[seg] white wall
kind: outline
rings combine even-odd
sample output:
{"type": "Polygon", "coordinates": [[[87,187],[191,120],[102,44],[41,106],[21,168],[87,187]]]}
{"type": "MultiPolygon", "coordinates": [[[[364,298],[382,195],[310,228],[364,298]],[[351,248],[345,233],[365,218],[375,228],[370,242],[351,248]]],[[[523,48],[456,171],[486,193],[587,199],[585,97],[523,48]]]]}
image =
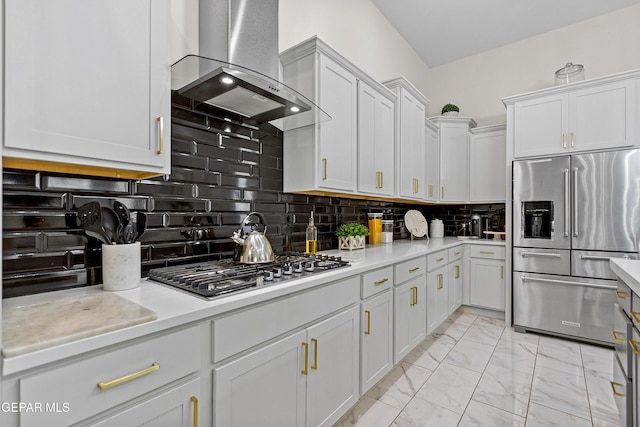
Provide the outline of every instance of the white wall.
{"type": "Polygon", "coordinates": [[[629,70],[640,68],[640,5],[636,5],[578,23],[534,37],[430,69],[429,78],[431,85],[424,93],[430,100],[430,115],[437,115],[442,105],[451,102],[461,107],[461,115],[474,117],[479,126],[506,122],[505,109],[500,98],[553,86],[555,71],[569,62],[585,65],[585,79],[592,78],[629,70]]]}
{"type": "Polygon", "coordinates": [[[282,51],[316,35],[358,67],[378,81],[388,80],[403,75],[428,97],[428,68],[406,41],[391,25],[370,0],[279,0],[279,49],[282,51]]]}

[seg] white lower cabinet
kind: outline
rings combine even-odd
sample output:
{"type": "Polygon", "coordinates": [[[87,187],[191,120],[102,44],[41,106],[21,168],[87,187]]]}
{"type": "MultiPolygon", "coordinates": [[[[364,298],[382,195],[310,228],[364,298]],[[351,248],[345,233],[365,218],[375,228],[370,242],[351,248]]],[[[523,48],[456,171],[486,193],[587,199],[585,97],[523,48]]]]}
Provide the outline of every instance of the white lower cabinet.
{"type": "Polygon", "coordinates": [[[218,427],[229,426],[317,426],[332,425],[359,399],[358,377],[359,349],[359,312],[356,306],[311,326],[214,369],[214,425],[218,427]]]}
{"type": "Polygon", "coordinates": [[[361,352],[360,375],[361,394],[365,393],[377,383],[393,366],[393,293],[390,289],[361,303],[361,352]]]}
{"type": "Polygon", "coordinates": [[[425,275],[421,276],[394,288],[394,363],[397,363],[425,338],[426,334],[426,290],[425,275]]]}
{"type": "Polygon", "coordinates": [[[200,401],[198,397],[200,389],[200,379],[198,378],[158,395],[93,425],[97,427],[141,427],[145,426],[162,427],[184,427],[197,426],[199,422],[199,409],[200,401]]]}
{"type": "Polygon", "coordinates": [[[505,286],[505,248],[496,246],[484,245],[473,245],[470,250],[470,305],[501,311],[505,311],[505,295],[506,291],[505,286]]]}
{"type": "Polygon", "coordinates": [[[428,273],[427,278],[427,334],[433,332],[441,323],[447,319],[448,315],[448,290],[449,286],[448,275],[448,267],[446,265],[428,273]]]}

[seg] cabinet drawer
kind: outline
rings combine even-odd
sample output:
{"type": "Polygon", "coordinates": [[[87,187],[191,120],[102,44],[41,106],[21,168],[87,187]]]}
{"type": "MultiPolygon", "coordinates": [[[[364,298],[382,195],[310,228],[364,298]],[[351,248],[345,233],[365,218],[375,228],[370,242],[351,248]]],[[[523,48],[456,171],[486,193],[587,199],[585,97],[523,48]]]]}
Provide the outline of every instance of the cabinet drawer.
{"type": "Polygon", "coordinates": [[[356,276],[308,291],[232,313],[226,316],[212,321],[213,344],[212,361],[217,362],[234,355],[291,330],[295,329],[359,301],[360,297],[360,276],[356,276]]]}
{"type": "Polygon", "coordinates": [[[444,265],[448,263],[448,250],[443,250],[427,255],[427,266],[429,272],[444,265]]]}
{"type": "Polygon", "coordinates": [[[395,283],[397,285],[405,282],[413,277],[417,277],[426,273],[427,269],[427,263],[425,257],[419,257],[394,265],[395,283]]]}
{"type": "Polygon", "coordinates": [[[624,376],[631,379],[632,369],[632,358],[628,357],[629,345],[628,341],[631,339],[631,332],[633,328],[631,322],[618,305],[616,303],[614,311],[614,329],[612,333],[614,341],[614,347],[618,358],[621,362],[624,376]]]}
{"type": "MultiPolygon", "coordinates": [[[[631,312],[632,312],[632,300],[634,295],[630,288],[626,284],[620,280],[617,281],[616,298],[616,302],[620,307],[626,314],[628,316],[632,318],[634,317],[631,312]]],[[[640,302],[633,307],[636,311],[640,311],[640,302]]]]}
{"type": "Polygon", "coordinates": [[[393,281],[393,269],[392,265],[384,268],[367,273],[362,276],[361,298],[364,299],[379,292],[391,288],[393,281]]]}
{"type": "Polygon", "coordinates": [[[42,412],[21,412],[21,425],[67,426],[104,411],[183,377],[199,369],[201,365],[200,332],[199,325],[134,344],[62,366],[20,380],[20,401],[25,402],[40,402],[43,406],[42,412]],[[142,375],[109,387],[111,383],[137,372],[142,375]],[[61,411],[53,413],[44,409],[46,404],[57,405],[61,411]],[[68,411],[64,412],[64,404],[68,404],[68,411]],[[104,389],[99,388],[100,383],[104,389]]]}
{"type": "Polygon", "coordinates": [[[482,258],[501,259],[505,259],[505,247],[500,246],[486,245],[470,245],[470,256],[474,258],[482,258]]]}
{"type": "Polygon", "coordinates": [[[570,257],[571,251],[567,250],[520,248],[514,248],[513,265],[514,270],[517,271],[552,274],[565,275],[570,275],[570,257]]]}
{"type": "Polygon", "coordinates": [[[634,324],[636,328],[640,329],[640,296],[634,293],[632,293],[632,300],[631,305],[629,308],[629,313],[634,324]]]}
{"type": "Polygon", "coordinates": [[[452,248],[451,247],[448,251],[448,261],[451,262],[461,258],[463,253],[463,245],[452,248]]]}

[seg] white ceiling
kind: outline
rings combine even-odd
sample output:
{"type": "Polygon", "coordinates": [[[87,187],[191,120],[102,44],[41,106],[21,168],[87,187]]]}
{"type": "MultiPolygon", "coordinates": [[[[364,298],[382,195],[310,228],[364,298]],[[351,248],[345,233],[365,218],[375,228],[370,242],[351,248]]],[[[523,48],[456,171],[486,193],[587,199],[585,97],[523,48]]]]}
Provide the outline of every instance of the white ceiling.
{"type": "Polygon", "coordinates": [[[433,67],[556,29],[622,8],[640,3],[640,0],[372,0],[373,3],[408,42],[429,67],[433,67]]]}

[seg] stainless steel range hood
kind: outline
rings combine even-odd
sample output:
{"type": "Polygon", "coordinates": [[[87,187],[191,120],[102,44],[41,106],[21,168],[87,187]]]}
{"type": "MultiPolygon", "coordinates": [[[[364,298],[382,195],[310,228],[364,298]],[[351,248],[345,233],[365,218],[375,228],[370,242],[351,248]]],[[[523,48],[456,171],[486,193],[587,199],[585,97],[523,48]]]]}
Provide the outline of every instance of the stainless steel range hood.
{"type": "Polygon", "coordinates": [[[330,119],[329,115],[300,93],[277,80],[280,68],[278,53],[278,0],[199,0],[199,33],[200,55],[188,55],[172,65],[172,91],[178,95],[192,100],[196,105],[203,104],[213,107],[223,115],[227,112],[233,116],[261,123],[295,115],[295,120],[285,120],[285,130],[306,126],[330,119]]]}

